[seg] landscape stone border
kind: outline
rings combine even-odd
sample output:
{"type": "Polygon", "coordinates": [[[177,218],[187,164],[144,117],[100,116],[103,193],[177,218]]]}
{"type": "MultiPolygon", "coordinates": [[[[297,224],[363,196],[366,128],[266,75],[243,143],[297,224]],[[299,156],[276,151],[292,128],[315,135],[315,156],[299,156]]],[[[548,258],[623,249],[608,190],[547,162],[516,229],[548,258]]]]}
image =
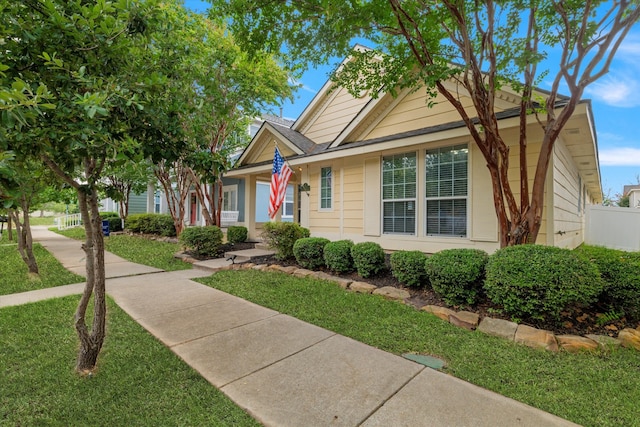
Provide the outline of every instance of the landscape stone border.
{"type": "MultiPolygon", "coordinates": [[[[432,314],[456,326],[472,331],[476,330],[486,334],[502,338],[534,348],[540,348],[550,351],[556,352],[563,349],[569,352],[609,350],[620,346],[640,351],[640,324],[636,329],[626,328],[620,331],[617,338],[604,335],[598,335],[590,334],[585,336],[573,335],[557,335],[550,331],[536,328],[502,319],[487,317],[482,318],[476,313],[465,311],[457,311],[444,307],[433,305],[427,305],[420,309],[432,314]]],[[[246,262],[219,267],[217,270],[236,270],[249,269],[281,272],[299,277],[312,277],[337,283],[341,288],[354,292],[378,295],[407,304],[407,300],[410,296],[408,291],[390,286],[380,288],[363,281],[354,281],[322,272],[314,271],[293,266],[269,265],[246,262]]]]}

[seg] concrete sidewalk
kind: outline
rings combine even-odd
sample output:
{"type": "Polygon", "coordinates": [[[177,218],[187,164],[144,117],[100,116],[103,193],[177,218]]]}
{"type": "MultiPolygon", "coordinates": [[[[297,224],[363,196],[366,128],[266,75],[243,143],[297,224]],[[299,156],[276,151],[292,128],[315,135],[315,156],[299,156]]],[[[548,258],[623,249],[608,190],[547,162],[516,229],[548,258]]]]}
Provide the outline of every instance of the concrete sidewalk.
{"type": "MultiPolygon", "coordinates": [[[[175,272],[143,272],[142,266],[109,258],[107,268],[111,273],[106,290],[125,311],[203,376],[263,424],[269,426],[566,426],[575,424],[405,359],[197,283],[188,279],[211,274],[197,269],[175,272]]],[[[66,266],[80,264],[79,255],[72,247],[81,247],[79,242],[69,242],[53,233],[38,230],[34,235],[66,266]]],[[[69,292],[78,293],[76,285],[69,285],[69,292]]]]}

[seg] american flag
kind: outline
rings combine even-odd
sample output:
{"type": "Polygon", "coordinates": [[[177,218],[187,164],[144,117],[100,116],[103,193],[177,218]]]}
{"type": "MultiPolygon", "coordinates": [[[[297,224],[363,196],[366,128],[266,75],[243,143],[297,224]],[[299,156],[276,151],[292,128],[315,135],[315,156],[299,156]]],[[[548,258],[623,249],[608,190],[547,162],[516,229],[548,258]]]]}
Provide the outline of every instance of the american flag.
{"type": "Polygon", "coordinates": [[[269,206],[268,213],[270,218],[273,219],[282,204],[285,196],[287,185],[292,173],[291,168],[286,163],[276,146],[274,156],[270,189],[269,206]]]}

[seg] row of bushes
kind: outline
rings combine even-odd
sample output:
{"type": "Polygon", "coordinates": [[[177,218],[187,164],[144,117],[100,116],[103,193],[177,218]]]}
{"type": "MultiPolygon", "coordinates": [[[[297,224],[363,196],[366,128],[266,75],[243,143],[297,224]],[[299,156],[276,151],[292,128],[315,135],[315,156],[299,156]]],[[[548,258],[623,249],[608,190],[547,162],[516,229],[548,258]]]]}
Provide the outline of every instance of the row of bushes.
{"type": "MultiPolygon", "coordinates": [[[[181,244],[190,250],[195,256],[203,257],[216,256],[219,249],[222,244],[223,238],[222,230],[216,226],[187,227],[180,235],[180,240],[181,244]]],[[[232,244],[241,243],[247,240],[248,232],[247,228],[242,226],[230,226],[227,230],[227,242],[232,244]]]]}
{"type": "MultiPolygon", "coordinates": [[[[428,257],[420,251],[397,251],[390,256],[391,273],[406,286],[429,286],[449,305],[473,305],[484,297],[514,317],[552,320],[559,318],[561,312],[575,305],[601,304],[606,309],[622,313],[632,318],[640,318],[640,254],[586,246],[574,251],[541,245],[521,245],[501,249],[490,256],[484,251],[473,249],[454,249],[441,251],[428,257]]],[[[309,231],[294,223],[271,223],[265,227],[263,237],[281,259],[294,257],[300,266],[310,269],[327,268],[338,273],[348,273],[355,270],[363,279],[372,276],[387,268],[383,249],[377,243],[367,242],[355,244],[348,240],[331,242],[327,239],[309,236],[309,231]]]]}

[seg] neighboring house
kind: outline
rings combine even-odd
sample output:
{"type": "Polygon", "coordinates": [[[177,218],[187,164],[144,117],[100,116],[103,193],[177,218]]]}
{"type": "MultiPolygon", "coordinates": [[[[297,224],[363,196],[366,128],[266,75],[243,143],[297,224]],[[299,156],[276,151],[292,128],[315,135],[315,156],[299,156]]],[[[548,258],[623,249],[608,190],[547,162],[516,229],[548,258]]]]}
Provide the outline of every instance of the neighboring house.
{"type": "Polygon", "coordinates": [[[623,196],[629,198],[629,207],[634,208],[640,208],[640,184],[635,185],[625,185],[623,188],[623,196]]]}
{"type": "MultiPolygon", "coordinates": [[[[223,181],[223,204],[222,227],[245,222],[245,183],[244,179],[233,178],[224,176],[223,181]]],[[[130,195],[129,214],[142,213],[158,213],[169,214],[167,198],[161,186],[149,184],[147,191],[139,195],[130,195]]],[[[196,195],[195,189],[192,188],[186,200],[185,215],[185,222],[186,226],[204,225],[203,209],[196,195]]],[[[295,121],[273,115],[266,114],[254,119],[249,125],[247,131],[252,138],[265,122],[273,123],[284,127],[290,127],[295,121]]],[[[108,198],[101,201],[101,210],[119,212],[119,204],[108,198]]],[[[267,182],[266,187],[258,187],[258,200],[268,205],[269,195],[269,186],[267,182]]],[[[293,191],[291,187],[287,193],[286,207],[291,211],[293,203],[293,191]]],[[[242,153],[242,149],[231,157],[233,164],[242,153]]],[[[265,209],[263,217],[258,218],[262,221],[268,221],[268,216],[265,209]]],[[[293,221],[293,214],[285,216],[284,220],[293,221]]]]}
{"type": "MultiPolygon", "coordinates": [[[[276,219],[294,220],[310,230],[312,235],[335,240],[346,239],[377,242],[388,250],[419,250],[430,253],[449,248],[477,248],[492,252],[499,247],[498,229],[489,174],[484,159],[456,111],[442,96],[436,97],[434,107],[426,108],[426,91],[402,90],[396,98],[385,92],[375,99],[369,96],[353,97],[343,88],[335,88],[329,80],[291,127],[265,121],[239,159],[236,168],[226,173],[226,177],[244,180],[245,224],[251,238],[259,238],[263,223],[267,221],[268,191],[275,145],[294,170],[284,208],[276,219]]],[[[582,101],[556,141],[546,184],[546,200],[542,226],[537,243],[573,248],[584,241],[584,213],[587,204],[600,203],[602,198],[596,136],[590,102],[582,101]]],[[[513,173],[512,187],[519,188],[518,149],[519,104],[517,95],[507,90],[497,92],[496,106],[503,137],[510,142],[513,173]]],[[[534,174],[542,134],[538,122],[530,117],[528,151],[531,179],[534,174]]],[[[462,100],[472,109],[471,99],[462,100]]]]}

